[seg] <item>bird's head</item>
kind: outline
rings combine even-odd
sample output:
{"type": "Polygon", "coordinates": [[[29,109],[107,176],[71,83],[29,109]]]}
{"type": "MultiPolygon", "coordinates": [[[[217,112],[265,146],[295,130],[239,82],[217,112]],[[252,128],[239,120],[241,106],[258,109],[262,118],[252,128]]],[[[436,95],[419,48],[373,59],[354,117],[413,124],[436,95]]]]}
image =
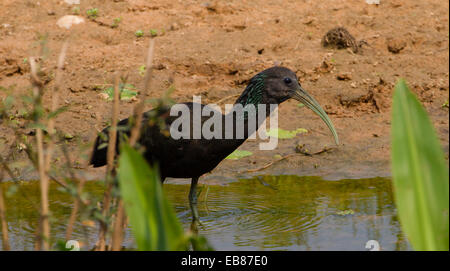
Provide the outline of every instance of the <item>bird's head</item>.
{"type": "Polygon", "coordinates": [[[242,95],[238,98],[237,102],[243,104],[244,106],[248,104],[267,104],[279,104],[287,100],[292,98],[301,102],[307,107],[317,114],[325,123],[333,134],[336,144],[339,144],[338,135],[331,121],[328,116],[317,101],[303,89],[299,82],[295,73],[286,67],[276,66],[265,70],[259,73],[252,78],[242,95]]]}

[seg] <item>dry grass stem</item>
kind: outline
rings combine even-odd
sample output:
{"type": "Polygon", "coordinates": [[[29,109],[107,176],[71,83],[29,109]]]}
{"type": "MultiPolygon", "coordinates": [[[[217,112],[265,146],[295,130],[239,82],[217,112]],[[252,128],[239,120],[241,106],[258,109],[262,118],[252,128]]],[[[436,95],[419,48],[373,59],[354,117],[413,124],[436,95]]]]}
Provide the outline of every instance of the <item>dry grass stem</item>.
{"type": "Polygon", "coordinates": [[[6,207],[4,201],[2,185],[3,175],[3,171],[1,171],[0,174],[0,219],[2,231],[2,242],[3,250],[5,251],[9,251],[10,249],[8,231],[8,227],[5,214],[6,212],[6,207]]]}
{"type": "MultiPolygon", "coordinates": [[[[119,109],[119,77],[116,73],[114,87],[113,103],[112,114],[112,122],[111,126],[109,130],[107,157],[106,187],[103,200],[103,208],[102,213],[105,218],[108,214],[111,203],[111,195],[113,184],[112,177],[113,179],[112,173],[114,169],[114,159],[116,149],[117,133],[117,124],[119,109]]],[[[106,234],[108,229],[108,225],[104,222],[100,222],[100,226],[99,239],[97,245],[97,250],[102,251],[106,249],[106,234]]]]}
{"type": "Polygon", "coordinates": [[[259,168],[254,169],[250,169],[242,172],[240,173],[249,172],[255,172],[263,170],[269,167],[278,162],[286,159],[293,156],[298,155],[296,154],[289,154],[267,164],[259,168]]]}
{"type": "Polygon", "coordinates": [[[79,210],[81,201],[80,198],[79,198],[82,192],[83,187],[84,187],[85,180],[84,178],[78,181],[77,192],[78,196],[76,198],[75,196],[74,206],[72,209],[68,225],[66,231],[66,240],[70,240],[73,230],[73,226],[75,223],[78,211],[79,210]]]}
{"type": "Polygon", "coordinates": [[[154,39],[150,39],[150,42],[148,50],[146,65],[146,71],[144,81],[144,87],[143,96],[141,97],[139,102],[134,109],[133,119],[135,120],[132,127],[129,142],[130,145],[133,146],[135,145],[139,137],[144,108],[146,98],[147,98],[150,86],[151,79],[152,73],[152,67],[154,52],[154,46],[155,42],[154,39]]]}
{"type": "Polygon", "coordinates": [[[121,198],[118,203],[118,207],[116,215],[116,218],[114,222],[113,232],[112,239],[112,250],[115,251],[120,251],[122,242],[123,240],[123,235],[124,229],[126,225],[125,220],[125,212],[124,208],[123,201],[121,198]]]}
{"type": "MultiPolygon", "coordinates": [[[[49,180],[45,169],[45,165],[43,139],[43,133],[42,129],[38,128],[36,130],[36,139],[38,163],[38,169],[40,181],[41,203],[40,217],[40,221],[37,233],[36,248],[40,249],[49,250],[50,226],[48,218],[49,212],[48,194],[49,184],[49,180]]],[[[32,84],[33,88],[33,94],[35,101],[35,108],[41,105],[42,96],[43,92],[43,85],[38,76],[38,66],[34,57],[30,57],[31,77],[32,84]]],[[[39,122],[39,117],[36,117],[35,122],[39,122]]]]}
{"type": "MultiPolygon", "coordinates": [[[[132,147],[135,145],[140,135],[140,131],[142,123],[143,114],[145,103],[146,98],[148,97],[153,68],[154,46],[155,42],[154,39],[150,39],[150,42],[147,54],[146,67],[146,71],[144,79],[144,90],[141,97],[139,102],[134,109],[133,119],[135,120],[131,129],[131,133],[129,143],[132,147]]],[[[126,225],[126,216],[124,208],[122,199],[119,199],[118,208],[114,224],[113,240],[112,245],[112,250],[120,250],[123,237],[123,232],[126,225]]]]}
{"type": "MultiPolygon", "coordinates": [[[[62,47],[60,54],[58,58],[57,69],[55,77],[55,81],[54,90],[52,94],[51,105],[51,112],[56,112],[59,98],[59,87],[61,83],[62,74],[64,65],[64,62],[68,46],[68,41],[65,41],[62,47]]],[[[46,172],[49,172],[51,164],[51,159],[53,150],[53,146],[54,134],[55,133],[54,128],[54,118],[50,118],[48,121],[48,132],[51,140],[48,143],[46,152],[45,163],[45,168],[46,172]]]]}

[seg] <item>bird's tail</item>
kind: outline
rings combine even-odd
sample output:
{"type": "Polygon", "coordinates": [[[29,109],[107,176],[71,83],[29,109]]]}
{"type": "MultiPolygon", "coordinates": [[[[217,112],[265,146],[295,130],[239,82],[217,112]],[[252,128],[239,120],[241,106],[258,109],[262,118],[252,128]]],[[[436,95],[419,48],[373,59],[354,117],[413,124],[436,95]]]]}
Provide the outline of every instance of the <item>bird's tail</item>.
{"type": "Polygon", "coordinates": [[[106,165],[107,161],[107,145],[108,140],[105,140],[104,137],[107,137],[103,130],[97,137],[96,140],[90,160],[89,164],[91,164],[95,167],[100,167],[106,165]]]}

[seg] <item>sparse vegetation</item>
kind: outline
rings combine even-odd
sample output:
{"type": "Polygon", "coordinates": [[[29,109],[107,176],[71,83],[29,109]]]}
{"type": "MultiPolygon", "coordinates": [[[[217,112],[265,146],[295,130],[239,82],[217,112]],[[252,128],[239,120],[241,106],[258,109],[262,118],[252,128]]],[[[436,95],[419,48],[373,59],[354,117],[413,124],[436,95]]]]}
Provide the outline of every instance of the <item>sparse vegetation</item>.
{"type": "Polygon", "coordinates": [[[158,36],[158,31],[155,29],[150,29],[150,31],[149,31],[151,36],[154,37],[158,36]]]}
{"type": "MultiPolygon", "coordinates": [[[[131,84],[123,82],[119,84],[120,98],[120,100],[128,100],[132,99],[137,96],[137,92],[135,86],[131,84]]],[[[114,92],[114,87],[112,86],[107,88],[106,88],[103,93],[105,93],[108,100],[112,101],[113,100],[114,92]]]]}
{"type": "MultiPolygon", "coordinates": [[[[139,250],[184,250],[191,247],[195,249],[210,249],[205,239],[191,234],[185,234],[174,212],[162,193],[160,182],[156,171],[150,168],[138,152],[132,148],[137,139],[136,130],[133,125],[129,145],[124,145],[122,161],[118,170],[121,190],[126,200],[123,204],[120,191],[113,190],[118,180],[114,176],[114,157],[108,154],[108,169],[105,179],[106,186],[102,205],[95,199],[83,192],[85,179],[75,173],[72,168],[79,167],[79,162],[71,162],[66,145],[60,143],[62,158],[66,161],[66,165],[59,169],[50,166],[51,154],[56,151],[56,141],[76,141],[78,137],[70,132],[63,132],[55,129],[53,122],[58,115],[66,111],[67,106],[57,108],[54,101],[50,110],[44,108],[42,101],[44,87],[42,83],[41,62],[37,63],[34,57],[30,58],[32,84],[34,88],[32,95],[21,98],[25,104],[20,112],[14,109],[16,101],[15,96],[9,95],[0,103],[0,117],[16,134],[14,147],[26,152],[30,161],[39,173],[41,205],[36,211],[40,214],[39,226],[36,235],[36,250],[70,249],[65,240],[55,240],[50,229],[51,211],[49,207],[49,182],[52,181],[60,185],[62,191],[73,197],[74,205],[67,227],[66,240],[70,240],[77,217],[91,226],[100,225],[96,250],[120,250],[126,225],[125,220],[125,207],[129,213],[139,250]],[[21,127],[32,129],[36,134],[34,143],[21,133],[21,127]],[[153,197],[141,198],[127,192],[136,189],[143,193],[155,193],[153,197]],[[144,228],[140,227],[139,219],[148,222],[144,228]],[[155,233],[153,225],[160,225],[155,233]],[[152,212],[161,208],[163,212],[152,212]],[[146,208],[134,208],[138,206],[145,206],[146,208]],[[127,182],[122,181],[125,175],[127,182]],[[158,201],[150,200],[158,197],[158,201]],[[15,119],[21,117],[20,121],[15,119]]],[[[126,127],[117,127],[119,99],[128,99],[137,95],[134,86],[125,82],[119,83],[117,75],[114,86],[105,90],[113,99],[112,129],[122,129],[126,127]]],[[[50,92],[52,101],[58,98],[58,89],[67,46],[67,42],[61,51],[55,76],[54,92],[50,92]]],[[[1,154],[1,166],[0,183],[3,178],[4,169],[14,181],[19,182],[1,154]]],[[[0,196],[0,222],[6,225],[4,198],[0,196]]],[[[9,249],[8,232],[7,227],[2,226],[3,249],[9,249]]],[[[105,135],[109,144],[115,145],[115,132],[105,135]]],[[[46,46],[46,39],[41,39],[41,46],[46,46]]],[[[13,93],[12,89],[1,89],[6,92],[13,93]]],[[[168,98],[164,97],[159,104],[163,104],[168,98]]],[[[122,142],[128,140],[124,138],[116,138],[122,142]]],[[[54,160],[61,161],[61,155],[54,160]]],[[[146,82],[145,89],[150,85],[146,82]]],[[[8,191],[13,191],[14,185],[8,191]]],[[[46,51],[41,47],[41,52],[46,51]]],[[[0,189],[1,195],[5,194],[0,189]]],[[[146,63],[152,64],[151,60],[146,63]]],[[[143,101],[138,104],[144,105],[143,101]]],[[[150,78],[147,73],[146,78],[150,78]]],[[[111,145],[109,149],[114,149],[111,145]]]]}
{"type": "Polygon", "coordinates": [[[80,7],[76,6],[74,6],[71,11],[73,15],[79,15],[80,13],[80,7]]]}
{"type": "Polygon", "coordinates": [[[141,65],[138,69],[140,75],[143,76],[145,75],[146,67],[145,65],[141,65]]]}
{"type": "Polygon", "coordinates": [[[138,30],[135,32],[135,36],[139,38],[139,37],[143,37],[144,36],[144,32],[142,30],[138,30]]]}
{"type": "Polygon", "coordinates": [[[90,8],[92,9],[88,9],[86,12],[86,13],[88,17],[88,18],[93,19],[97,18],[98,16],[98,8],[90,8]]]}
{"type": "Polygon", "coordinates": [[[121,17],[118,17],[113,19],[112,28],[116,28],[120,25],[119,24],[121,21],[122,20],[121,17]]]}

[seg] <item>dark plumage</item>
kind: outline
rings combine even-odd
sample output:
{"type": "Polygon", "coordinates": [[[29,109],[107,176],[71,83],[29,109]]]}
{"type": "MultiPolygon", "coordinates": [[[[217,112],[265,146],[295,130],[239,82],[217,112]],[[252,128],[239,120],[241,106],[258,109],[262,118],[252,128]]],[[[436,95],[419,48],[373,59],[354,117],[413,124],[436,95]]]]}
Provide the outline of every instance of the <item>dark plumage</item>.
{"type": "MultiPolygon", "coordinates": [[[[208,139],[203,137],[199,139],[173,139],[169,133],[170,125],[178,117],[169,115],[169,108],[158,108],[144,113],[141,133],[138,143],[145,148],[144,155],[147,161],[152,164],[156,161],[160,168],[162,182],[166,177],[183,178],[192,178],[191,190],[189,197],[195,220],[199,217],[195,206],[196,202],[196,184],[200,176],[212,170],[227,156],[242,144],[249,135],[247,131],[248,121],[244,120],[245,133],[243,139],[208,139]],[[155,120],[154,115],[164,120],[165,125],[161,125],[155,120]]],[[[302,102],[318,114],[326,123],[333,133],[337,143],[337,136],[330,120],[315,100],[301,88],[294,72],[285,67],[272,67],[259,73],[252,78],[244,91],[235,103],[244,105],[251,104],[256,105],[261,104],[279,104],[290,98],[294,98],[302,102]]],[[[96,141],[90,163],[97,167],[105,165],[107,149],[105,136],[99,136],[96,141]]],[[[119,121],[119,126],[128,126],[129,118],[119,121]]],[[[224,125],[226,116],[222,114],[222,138],[225,133],[224,125]]],[[[192,123],[193,103],[185,103],[190,110],[192,123]]],[[[269,105],[265,112],[257,112],[257,114],[265,114],[264,118],[270,114],[269,105]]],[[[205,123],[210,117],[201,116],[201,124],[205,123]]],[[[122,133],[129,135],[129,130],[118,131],[120,139],[122,133]]],[[[250,133],[259,127],[260,123],[256,123],[255,127],[250,127],[250,133]]],[[[103,130],[102,134],[107,135],[109,126],[103,130]]],[[[234,114],[233,119],[241,117],[234,114]]],[[[202,109],[206,106],[201,104],[202,109]]]]}

